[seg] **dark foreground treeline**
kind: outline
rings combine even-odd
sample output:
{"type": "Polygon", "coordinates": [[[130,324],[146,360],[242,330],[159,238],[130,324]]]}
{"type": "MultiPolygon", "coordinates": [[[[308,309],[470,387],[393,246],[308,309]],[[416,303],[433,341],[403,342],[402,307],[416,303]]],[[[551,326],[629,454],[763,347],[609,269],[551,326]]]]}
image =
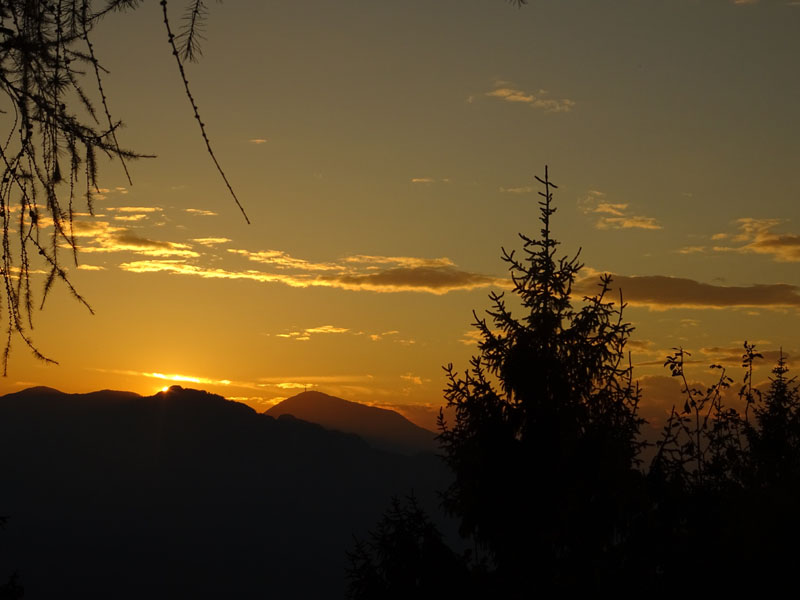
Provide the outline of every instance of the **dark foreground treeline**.
{"type": "Polygon", "coordinates": [[[288,416],[274,418],[208,393],[178,388],[150,397],[118,392],[67,395],[45,387],[0,397],[0,515],[9,517],[0,536],[0,579],[16,571],[25,599],[52,598],[342,598],[345,593],[346,550],[355,535],[364,535],[393,497],[413,489],[431,511],[437,506],[435,491],[445,485],[450,475],[433,454],[408,456],[375,450],[356,436],[334,432],[288,416]]]}
{"type": "Polygon", "coordinates": [[[581,266],[576,258],[555,259],[557,243],[550,236],[552,185],[545,173],[539,239],[525,237],[522,257],[503,251],[512,277],[514,298],[492,293],[488,319],[475,318],[482,340],[467,372],[458,373],[449,365],[446,398],[455,415],[451,423],[440,419],[442,451],[454,481],[444,491],[442,509],[460,522],[460,531],[470,550],[454,551],[439,533],[427,511],[412,501],[392,505],[373,529],[350,554],[350,598],[466,597],[533,598],[573,592],[660,596],[756,592],[762,595],[787,584],[794,588],[800,549],[800,395],[782,356],[763,395],[753,384],[753,363],[761,357],[746,343],[743,352],[744,382],[736,390],[722,366],[717,384],[694,390],[683,372],[685,352],[679,348],[664,364],[683,384],[683,393],[654,446],[643,441],[644,422],[639,415],[640,396],[625,345],[633,328],[621,318],[624,306],[609,276],[600,277],[596,293],[574,309],[572,289],[581,266]]]}

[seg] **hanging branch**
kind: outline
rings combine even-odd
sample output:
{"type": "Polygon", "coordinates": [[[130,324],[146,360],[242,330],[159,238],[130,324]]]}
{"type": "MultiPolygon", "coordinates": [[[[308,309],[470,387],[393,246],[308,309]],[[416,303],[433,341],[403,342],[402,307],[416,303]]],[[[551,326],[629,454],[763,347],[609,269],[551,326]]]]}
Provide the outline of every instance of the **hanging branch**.
{"type": "MultiPolygon", "coordinates": [[[[56,281],[63,282],[71,294],[91,311],[91,307],[70,282],[67,271],[62,267],[60,250],[68,248],[76,266],[78,249],[73,228],[75,191],[84,186],[86,207],[93,214],[92,196],[98,187],[98,152],[120,161],[129,184],[132,180],[127,163],[137,158],[151,157],[121,147],[117,134],[123,123],[113,118],[103,80],[103,70],[92,40],[93,30],[107,13],[130,11],[140,7],[140,0],[104,0],[98,11],[94,0],[53,0],[48,2],[0,0],[0,96],[7,101],[0,111],[9,115],[9,133],[0,139],[0,218],[2,222],[2,258],[0,262],[0,311],[6,311],[7,336],[2,361],[6,373],[13,337],[20,337],[36,358],[53,363],[35,347],[29,332],[33,329],[34,306],[43,306],[56,281]],[[31,275],[45,274],[41,302],[35,302],[31,275]],[[92,97],[102,106],[104,124],[100,124],[92,97]],[[85,88],[86,72],[91,83],[85,88]]],[[[169,41],[178,62],[180,75],[207,150],[240,210],[245,213],[214,153],[195,101],[191,95],[176,41],[168,25],[166,1],[162,3],[169,41]]],[[[192,61],[198,54],[206,8],[203,0],[184,0],[187,6],[184,57],[192,61]]]]}
{"type": "MultiPolygon", "coordinates": [[[[190,89],[188,81],[176,42],[176,37],[172,32],[168,16],[167,0],[161,0],[160,4],[162,8],[164,24],[167,32],[168,40],[177,64],[186,95],[190,103],[195,119],[199,125],[202,137],[206,145],[206,149],[236,204],[240,210],[246,222],[250,225],[250,221],[224,171],[219,163],[213,150],[197,105],[190,89]]],[[[192,27],[187,37],[189,41],[186,47],[187,56],[192,56],[191,45],[194,38],[194,28],[199,21],[191,20],[192,27]]]]}

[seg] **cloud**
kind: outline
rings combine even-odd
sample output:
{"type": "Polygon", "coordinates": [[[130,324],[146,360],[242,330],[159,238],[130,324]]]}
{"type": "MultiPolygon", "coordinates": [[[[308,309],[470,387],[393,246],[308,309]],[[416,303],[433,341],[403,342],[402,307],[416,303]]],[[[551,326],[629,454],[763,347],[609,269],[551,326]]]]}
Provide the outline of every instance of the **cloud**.
{"type": "Polygon", "coordinates": [[[407,373],[400,376],[400,380],[401,379],[415,385],[422,385],[423,381],[421,377],[411,373],[407,373]]]}
{"type": "Polygon", "coordinates": [[[576,104],[573,100],[567,99],[557,99],[549,98],[547,90],[539,90],[536,94],[527,92],[509,87],[500,87],[486,93],[486,96],[497,98],[507,102],[526,104],[535,109],[540,109],[546,112],[570,112],[576,104]]]}
{"type": "Polygon", "coordinates": [[[272,265],[280,269],[296,269],[308,271],[322,271],[337,270],[341,267],[328,263],[316,263],[292,257],[287,253],[279,250],[270,250],[254,252],[241,249],[228,249],[228,252],[244,256],[249,260],[260,263],[272,265]]]}
{"type": "Polygon", "coordinates": [[[321,326],[307,329],[305,331],[310,334],[315,333],[330,334],[345,333],[350,330],[347,328],[337,327],[330,325],[325,325],[321,326]]]}
{"type": "Polygon", "coordinates": [[[379,341],[388,336],[394,336],[400,333],[397,329],[388,331],[376,334],[369,334],[370,341],[379,341]]]}
{"type": "Polygon", "coordinates": [[[242,255],[250,260],[270,265],[277,268],[278,272],[268,272],[251,269],[239,270],[205,267],[174,259],[134,261],[124,263],[119,267],[129,272],[142,273],[164,272],[213,279],[239,279],[270,283],[280,283],[296,288],[325,287],[358,291],[362,290],[387,293],[408,291],[429,293],[440,295],[456,290],[468,290],[495,285],[506,287],[507,282],[503,279],[457,269],[451,259],[443,258],[389,257],[360,255],[348,257],[337,262],[325,263],[315,263],[292,257],[285,252],[273,250],[258,252],[250,252],[245,250],[229,249],[230,253],[242,255]]]}
{"type": "MultiPolygon", "coordinates": [[[[284,400],[288,398],[285,396],[279,396],[266,399],[268,398],[246,398],[242,400],[256,401],[259,405],[265,405],[269,407],[276,405],[284,400]]],[[[230,397],[230,396],[226,398],[239,401],[237,397],[230,397]]]]}
{"type": "Polygon", "coordinates": [[[198,209],[192,208],[186,208],[185,212],[198,216],[217,216],[217,213],[209,210],[198,209]]]}
{"type": "Polygon", "coordinates": [[[662,228],[655,218],[635,216],[629,217],[604,217],[598,220],[596,224],[596,229],[639,229],[658,230],[662,228]]]}
{"type": "Polygon", "coordinates": [[[321,326],[285,333],[276,334],[276,337],[291,339],[298,341],[307,341],[311,339],[311,335],[316,334],[342,334],[351,331],[347,328],[338,327],[331,325],[324,325],[321,326]]]}
{"type": "Polygon", "coordinates": [[[626,203],[616,203],[600,202],[596,204],[593,213],[609,214],[613,216],[623,217],[628,206],[626,203]]]}
{"type": "Polygon", "coordinates": [[[533,186],[527,186],[507,188],[501,186],[498,190],[502,193],[522,194],[531,193],[535,190],[533,186]]]}
{"type": "Polygon", "coordinates": [[[112,217],[115,221],[123,221],[130,222],[141,221],[147,218],[147,215],[143,214],[136,214],[132,215],[116,215],[112,217]]]}
{"type": "Polygon", "coordinates": [[[109,253],[127,251],[146,256],[167,258],[168,257],[195,258],[200,256],[187,244],[149,239],[140,236],[132,229],[113,225],[106,221],[94,220],[74,221],[72,233],[79,241],[85,238],[89,240],[88,245],[79,245],[80,252],[89,253],[109,253]]]}
{"type": "Polygon", "coordinates": [[[707,251],[707,246],[686,246],[676,251],[680,254],[690,254],[703,253],[707,251]]]}
{"type": "Polygon", "coordinates": [[[296,341],[307,341],[311,339],[311,337],[301,332],[294,331],[287,333],[276,334],[276,337],[284,338],[288,339],[292,339],[296,341]]]}
{"type": "Polygon", "coordinates": [[[234,381],[227,379],[219,379],[181,374],[170,374],[154,372],[114,369],[92,368],[89,370],[105,373],[143,377],[173,382],[177,384],[192,384],[222,386],[235,388],[258,389],[257,384],[251,382],[241,381],[234,381]]]}
{"type": "Polygon", "coordinates": [[[657,230],[662,228],[654,217],[647,217],[631,214],[628,203],[610,202],[606,200],[606,193],[596,190],[590,190],[577,202],[585,214],[594,215],[600,215],[595,224],[595,228],[600,230],[615,229],[636,229],[657,230]]]}
{"type": "Polygon", "coordinates": [[[426,258],[399,256],[352,255],[341,260],[346,263],[365,263],[382,265],[389,264],[406,267],[443,267],[454,266],[453,261],[446,257],[432,258],[426,258]]]}
{"type": "Polygon", "coordinates": [[[208,246],[213,246],[219,244],[227,243],[232,241],[231,239],[222,237],[210,237],[208,238],[196,238],[192,239],[192,241],[208,246]]]}
{"type": "Polygon", "coordinates": [[[81,264],[76,267],[80,270],[92,271],[105,270],[105,267],[101,266],[85,264],[81,264]]]}
{"type": "Polygon", "coordinates": [[[248,140],[251,143],[257,145],[263,144],[267,142],[269,140],[262,138],[253,138],[248,140]]]}
{"type": "Polygon", "coordinates": [[[130,206],[124,206],[120,207],[106,207],[105,210],[110,211],[116,211],[126,213],[149,213],[162,212],[163,209],[160,207],[152,207],[130,206]]]}
{"type": "Polygon", "coordinates": [[[420,177],[416,178],[412,178],[411,181],[413,183],[419,183],[426,184],[433,183],[437,180],[436,179],[429,177],[420,177]]]}
{"type": "Polygon", "coordinates": [[[342,374],[338,375],[300,375],[267,377],[259,378],[260,385],[261,387],[273,385],[285,389],[289,389],[307,386],[316,386],[322,384],[341,384],[374,383],[374,377],[369,374],[342,374]]]}
{"type": "Polygon", "coordinates": [[[89,193],[93,201],[94,200],[106,200],[109,194],[122,194],[124,195],[128,193],[128,190],[124,187],[118,186],[112,189],[108,188],[97,188],[93,190],[89,190],[89,193]]]}
{"type": "Polygon", "coordinates": [[[308,387],[314,387],[314,384],[303,383],[293,382],[282,382],[276,384],[278,388],[285,389],[305,389],[308,387]]]}
{"type": "Polygon", "coordinates": [[[140,237],[131,229],[107,227],[100,229],[94,237],[94,242],[99,245],[81,247],[81,252],[92,253],[101,253],[129,251],[147,256],[158,257],[173,257],[190,258],[199,257],[198,253],[194,251],[186,244],[148,239],[140,237]]]}
{"type": "Polygon", "coordinates": [[[651,432],[660,431],[670,415],[673,407],[681,407],[685,399],[681,391],[682,385],[678,378],[667,375],[650,375],[638,378],[637,381],[640,387],[642,394],[639,406],[639,415],[647,421],[651,432]]]}
{"type": "Polygon", "coordinates": [[[436,294],[444,294],[454,290],[465,290],[499,284],[499,279],[492,277],[463,271],[450,267],[398,267],[372,273],[351,275],[346,274],[336,277],[334,287],[339,287],[356,290],[361,289],[382,292],[421,291],[436,294]]]}
{"type": "Polygon", "coordinates": [[[738,233],[733,234],[725,233],[714,234],[711,239],[720,240],[728,239],[734,242],[742,242],[741,246],[714,246],[713,251],[758,254],[765,255],[777,262],[800,262],[800,235],[774,233],[773,229],[783,222],[778,219],[766,219],[742,218],[735,221],[738,225],[738,233]]]}
{"type": "MultiPolygon", "coordinates": [[[[662,276],[633,276],[613,275],[609,298],[618,297],[618,289],[622,290],[623,300],[630,305],[649,307],[654,310],[663,310],[676,308],[717,309],[735,307],[752,307],[779,308],[800,307],[800,287],[789,284],[765,284],[745,286],[725,286],[703,283],[691,279],[662,276]]],[[[589,276],[576,282],[574,293],[581,295],[594,295],[597,291],[597,276],[589,276]]]]}
{"type": "MultiPolygon", "coordinates": [[[[704,355],[709,357],[707,362],[732,366],[741,366],[744,350],[742,345],[736,345],[738,346],[722,347],[717,346],[700,348],[700,352],[704,355]]],[[[757,353],[762,355],[762,358],[756,360],[754,365],[766,365],[770,366],[776,364],[781,354],[786,361],[790,362],[791,358],[791,354],[777,350],[759,350],[756,348],[757,353]]]]}

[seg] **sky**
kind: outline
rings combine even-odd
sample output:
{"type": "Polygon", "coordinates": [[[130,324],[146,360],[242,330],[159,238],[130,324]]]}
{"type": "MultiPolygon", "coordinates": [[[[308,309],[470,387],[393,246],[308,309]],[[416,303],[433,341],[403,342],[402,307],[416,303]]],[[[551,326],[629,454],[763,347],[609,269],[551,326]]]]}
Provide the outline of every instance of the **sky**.
{"type": "MultiPolygon", "coordinates": [[[[791,362],[800,347],[800,114],[800,2],[785,0],[532,0],[522,9],[500,0],[241,2],[211,3],[201,60],[186,71],[215,152],[252,222],[247,225],[207,154],[169,50],[157,2],[132,12],[110,15],[95,31],[95,50],[107,73],[104,84],[112,113],[127,125],[118,135],[122,146],[158,157],[132,162],[130,185],[118,161],[102,162],[94,215],[76,217],[80,267],[70,270],[71,281],[95,310],[93,316],[60,284],[34,318],[33,341],[57,366],[38,362],[17,339],[0,393],[44,384],[70,393],[119,388],[149,395],[172,383],[212,391],[262,410],[306,388],[397,409],[424,426],[434,427],[433,416],[443,402],[444,364],[463,370],[477,350],[472,311],[490,309],[488,294],[509,284],[500,248],[520,248],[518,233],[538,234],[537,176],[547,166],[557,189],[552,229],[563,255],[581,250],[583,288],[589,291],[601,272],[612,273],[626,300],[625,318],[635,326],[629,349],[645,393],[645,414],[659,415],[677,398],[678,386],[662,365],[675,346],[691,352],[690,378],[708,382],[710,363],[724,364],[738,381],[743,341],[755,342],[766,357],[757,377],[766,378],[781,348],[791,362]]],[[[177,23],[182,6],[169,4],[177,23]]]]}

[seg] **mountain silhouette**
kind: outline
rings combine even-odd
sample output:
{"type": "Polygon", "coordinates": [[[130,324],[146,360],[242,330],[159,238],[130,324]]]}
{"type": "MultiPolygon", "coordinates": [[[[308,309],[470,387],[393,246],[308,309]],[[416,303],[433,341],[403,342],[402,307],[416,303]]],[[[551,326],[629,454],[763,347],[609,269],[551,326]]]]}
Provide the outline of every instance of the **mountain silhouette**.
{"type": "Polygon", "coordinates": [[[407,454],[414,454],[420,452],[434,452],[437,448],[435,433],[416,425],[395,411],[357,403],[316,391],[306,391],[285,400],[266,411],[268,415],[275,417],[288,414],[302,420],[318,424],[328,429],[349,433],[354,433],[376,448],[407,454]]]}
{"type": "Polygon", "coordinates": [[[129,392],[104,391],[87,394],[65,394],[49,388],[34,388],[0,397],[0,515],[10,516],[0,539],[0,575],[18,570],[27,598],[264,598],[341,598],[345,593],[346,554],[354,535],[363,537],[395,496],[413,493],[433,511],[438,504],[436,492],[450,480],[447,469],[433,453],[409,456],[377,450],[355,435],[338,432],[286,415],[276,418],[207,392],[176,387],[145,398],[129,392]]]}

